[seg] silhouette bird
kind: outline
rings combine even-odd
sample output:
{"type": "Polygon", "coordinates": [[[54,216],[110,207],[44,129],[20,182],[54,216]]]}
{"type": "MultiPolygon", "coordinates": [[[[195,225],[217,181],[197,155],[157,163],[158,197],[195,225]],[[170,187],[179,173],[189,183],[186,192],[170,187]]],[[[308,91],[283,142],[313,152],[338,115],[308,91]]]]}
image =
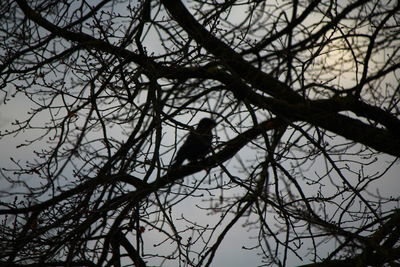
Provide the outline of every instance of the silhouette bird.
{"type": "Polygon", "coordinates": [[[190,161],[194,161],[198,159],[202,158],[209,152],[211,148],[212,136],[212,129],[216,126],[216,122],[212,119],[208,118],[203,118],[199,123],[196,129],[190,133],[184,143],[178,151],[176,156],[171,166],[171,167],[175,168],[181,165],[186,158],[190,161]]]}

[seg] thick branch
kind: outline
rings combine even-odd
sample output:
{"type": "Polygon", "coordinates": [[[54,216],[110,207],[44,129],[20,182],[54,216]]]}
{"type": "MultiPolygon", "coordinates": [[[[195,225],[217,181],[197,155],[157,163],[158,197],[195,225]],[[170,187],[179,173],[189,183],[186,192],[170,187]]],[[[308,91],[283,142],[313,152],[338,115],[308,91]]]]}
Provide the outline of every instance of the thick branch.
{"type": "Polygon", "coordinates": [[[162,0],[163,5],[165,6],[171,15],[185,31],[206,49],[218,58],[230,69],[234,70],[236,74],[257,88],[267,93],[272,96],[291,102],[296,102],[301,101],[301,97],[285,84],[273,78],[269,75],[261,71],[245,60],[229,46],[210,33],[190,14],[180,0],[162,0]]]}
{"type": "MultiPolygon", "coordinates": [[[[180,25],[183,28],[204,47],[224,62],[229,67],[235,70],[237,74],[241,76],[255,87],[279,99],[277,100],[261,96],[253,91],[243,87],[241,95],[243,95],[253,104],[271,111],[280,116],[284,116],[292,120],[299,120],[306,121],[314,125],[338,134],[348,139],[361,143],[374,149],[395,156],[400,156],[400,141],[399,136],[391,132],[363,123],[361,121],[333,112],[326,111],[317,101],[314,105],[313,101],[306,103],[286,85],[255,68],[227,45],[211,34],[201,25],[197,21],[187,10],[181,1],[163,0],[161,2],[165,5],[171,15],[180,25]]],[[[357,104],[355,111],[356,114],[368,115],[376,119],[382,118],[382,123],[396,132],[400,123],[397,119],[390,116],[382,116],[382,112],[367,113],[357,104]]]]}
{"type": "Polygon", "coordinates": [[[226,143],[224,148],[220,151],[200,162],[186,165],[176,169],[169,170],[168,173],[155,182],[148,184],[137,178],[127,174],[103,175],[90,179],[86,182],[79,185],[74,188],[64,192],[57,196],[47,201],[29,207],[16,209],[12,208],[0,210],[0,214],[21,214],[31,212],[40,212],[59,203],[64,200],[82,192],[93,190],[100,185],[104,185],[111,182],[120,181],[133,185],[137,188],[127,199],[125,194],[112,200],[113,206],[119,206],[114,203],[122,203],[128,199],[139,201],[152,193],[157,191],[161,188],[177,180],[200,171],[208,167],[216,166],[231,158],[248,143],[264,132],[280,127],[285,123],[279,119],[273,119],[265,121],[241,134],[226,143]]]}
{"type": "Polygon", "coordinates": [[[341,114],[336,113],[325,110],[318,106],[316,108],[311,101],[308,105],[307,103],[292,104],[274,99],[261,96],[257,94],[254,94],[251,99],[251,103],[269,110],[281,116],[284,116],[294,121],[305,121],[316,126],[330,131],[350,140],[352,140],[370,147],[380,152],[386,153],[400,158],[400,136],[389,130],[379,128],[362,122],[358,119],[354,119],[341,114]]]}
{"type": "Polygon", "coordinates": [[[64,28],[61,28],[53,24],[47,20],[29,6],[25,0],[16,0],[16,1],[24,13],[28,18],[47,30],[53,34],[64,38],[71,41],[76,42],[87,48],[94,48],[99,50],[105,52],[121,57],[134,62],[143,66],[147,66],[151,71],[154,67],[154,62],[151,62],[148,57],[141,55],[135,53],[121,47],[111,45],[108,43],[101,40],[95,38],[87,34],[83,33],[78,33],[70,31],[64,28]]]}

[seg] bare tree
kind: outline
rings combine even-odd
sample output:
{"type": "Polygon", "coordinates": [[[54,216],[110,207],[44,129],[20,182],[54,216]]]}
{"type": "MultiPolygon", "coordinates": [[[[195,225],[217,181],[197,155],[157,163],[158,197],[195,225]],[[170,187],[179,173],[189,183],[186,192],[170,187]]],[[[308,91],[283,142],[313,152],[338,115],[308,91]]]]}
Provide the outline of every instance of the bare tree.
{"type": "Polygon", "coordinates": [[[23,99],[30,111],[23,120],[17,120],[0,134],[1,145],[13,138],[20,138],[20,146],[34,151],[34,157],[16,159],[1,163],[1,200],[0,263],[12,266],[218,266],[215,262],[234,235],[240,237],[236,247],[254,258],[247,266],[398,266],[400,262],[400,224],[399,195],[390,196],[383,191],[389,174],[399,170],[400,138],[399,78],[400,72],[400,7],[398,1],[382,0],[323,1],[177,0],[102,0],[96,1],[10,0],[1,2],[0,34],[2,111],[16,109],[13,98],[23,99]],[[186,137],[203,117],[215,119],[212,148],[208,155],[176,167],[169,166],[186,137]]]}

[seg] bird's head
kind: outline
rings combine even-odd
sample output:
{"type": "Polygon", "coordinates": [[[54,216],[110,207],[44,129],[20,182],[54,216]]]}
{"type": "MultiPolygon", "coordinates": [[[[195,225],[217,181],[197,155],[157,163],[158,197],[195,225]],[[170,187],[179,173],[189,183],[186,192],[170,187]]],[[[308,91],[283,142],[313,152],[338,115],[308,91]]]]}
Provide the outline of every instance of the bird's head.
{"type": "Polygon", "coordinates": [[[209,118],[205,118],[201,119],[197,127],[197,131],[201,131],[201,132],[205,131],[210,130],[216,126],[216,122],[213,119],[209,118]]]}

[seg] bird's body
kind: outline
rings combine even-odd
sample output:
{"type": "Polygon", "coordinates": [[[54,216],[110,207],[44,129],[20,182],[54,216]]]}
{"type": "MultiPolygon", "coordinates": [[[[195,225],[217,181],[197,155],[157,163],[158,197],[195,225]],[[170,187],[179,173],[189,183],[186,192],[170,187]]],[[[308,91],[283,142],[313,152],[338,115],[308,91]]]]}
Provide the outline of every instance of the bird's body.
{"type": "Polygon", "coordinates": [[[212,136],[212,130],[216,124],[214,120],[207,118],[203,118],[199,123],[196,129],[189,134],[186,140],[182,146],[178,151],[173,163],[171,166],[176,167],[181,166],[185,159],[190,161],[194,161],[198,159],[202,158],[209,152],[211,148],[212,136]]]}

